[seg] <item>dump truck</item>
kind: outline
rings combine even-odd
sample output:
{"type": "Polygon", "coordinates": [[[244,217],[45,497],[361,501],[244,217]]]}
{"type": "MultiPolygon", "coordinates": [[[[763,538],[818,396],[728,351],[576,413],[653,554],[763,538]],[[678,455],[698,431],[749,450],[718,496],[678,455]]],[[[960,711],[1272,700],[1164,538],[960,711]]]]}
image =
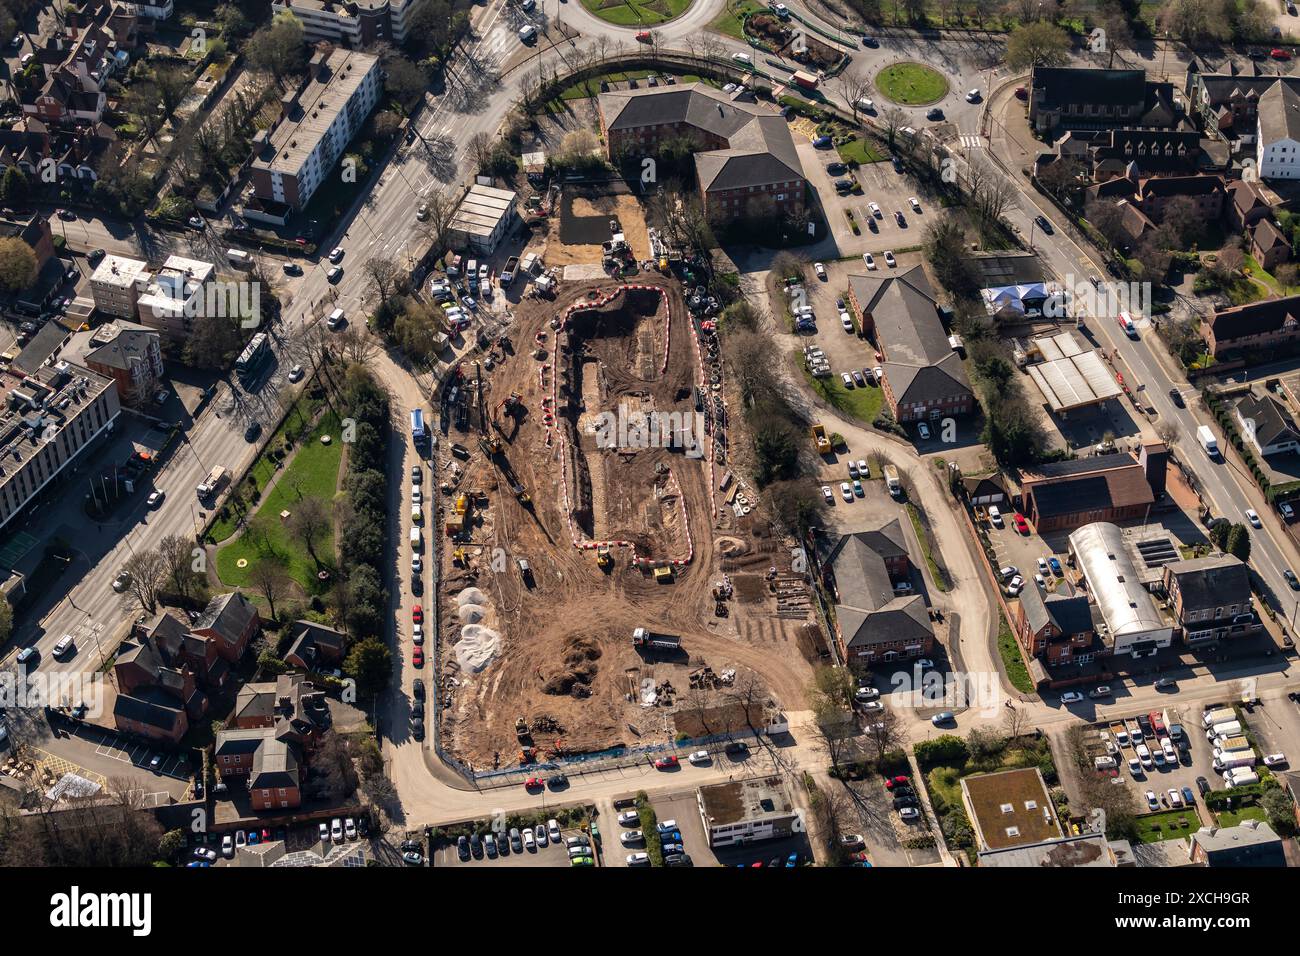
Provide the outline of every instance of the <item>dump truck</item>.
{"type": "Polygon", "coordinates": [[[828,454],[831,450],[831,443],[827,435],[825,427],[819,423],[811,425],[811,433],[817,448],[819,454],[828,454]]]}
{"type": "Polygon", "coordinates": [[[207,498],[216,494],[226,482],[228,476],[226,470],[223,466],[218,465],[211,470],[203,482],[196,487],[196,492],[199,498],[207,498]]]}
{"type": "Polygon", "coordinates": [[[681,646],[681,637],[676,635],[654,632],[642,627],[637,627],[632,634],[632,643],[634,647],[654,648],[672,650],[678,650],[681,646]]]}
{"type": "Polygon", "coordinates": [[[1128,734],[1122,722],[1118,721],[1113,721],[1110,725],[1110,731],[1115,740],[1119,745],[1123,746],[1128,744],[1128,734]]]}
{"type": "Polygon", "coordinates": [[[507,260],[502,269],[499,276],[499,285],[503,288],[508,286],[513,283],[517,272],[520,260],[518,256],[511,256],[507,260]]]}
{"type": "Polygon", "coordinates": [[[892,465],[885,465],[883,468],[883,473],[887,487],[891,495],[896,498],[900,497],[902,493],[902,488],[899,473],[896,467],[892,465]]]}
{"type": "Polygon", "coordinates": [[[655,581],[659,583],[668,583],[673,581],[674,577],[674,573],[672,567],[668,566],[661,566],[654,569],[653,574],[655,581]]]}

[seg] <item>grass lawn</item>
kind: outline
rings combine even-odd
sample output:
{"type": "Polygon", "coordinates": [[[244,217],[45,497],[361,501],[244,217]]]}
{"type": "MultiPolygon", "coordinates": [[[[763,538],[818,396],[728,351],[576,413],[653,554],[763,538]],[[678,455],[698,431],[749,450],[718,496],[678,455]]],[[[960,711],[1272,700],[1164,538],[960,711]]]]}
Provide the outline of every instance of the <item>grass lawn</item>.
{"type": "Polygon", "coordinates": [[[677,17],[691,5],[692,0],[581,0],[583,7],[599,18],[613,24],[623,26],[652,26],[677,17]]]}
{"type": "MultiPolygon", "coordinates": [[[[269,523],[269,551],[263,552],[247,532],[219,549],[217,556],[217,571],[224,584],[232,586],[248,586],[254,565],[268,554],[279,555],[285,559],[291,576],[310,594],[317,589],[317,567],[304,548],[288,534],[278,516],[282,510],[293,511],[299,492],[305,497],[316,496],[329,504],[335,497],[342,455],[342,444],[339,440],[340,422],[333,412],[328,412],[300,447],[275,486],[263,500],[255,514],[267,513],[275,519],[269,523]],[[320,436],[330,434],[333,440],[327,445],[320,442],[320,436]],[[249,562],[243,569],[237,565],[241,557],[249,562]]],[[[334,542],[332,530],[317,543],[317,550],[331,570],[334,542]]]]}
{"type": "Polygon", "coordinates": [[[766,6],[753,0],[732,0],[721,15],[710,25],[712,30],[734,38],[744,40],[745,36],[743,32],[743,18],[746,14],[759,12],[767,10],[766,6]]]}
{"type": "Polygon", "coordinates": [[[934,559],[931,539],[927,528],[921,520],[920,515],[916,507],[909,503],[906,507],[910,519],[921,548],[935,586],[940,592],[946,592],[949,588],[949,583],[946,575],[934,559]]]}
{"type": "Polygon", "coordinates": [[[1016,689],[1023,693],[1032,694],[1036,692],[1015,637],[1004,615],[1000,615],[998,642],[998,646],[1008,678],[1016,689]]]}
{"type": "Polygon", "coordinates": [[[865,165],[883,161],[886,157],[879,153],[862,137],[836,145],[836,149],[842,161],[849,164],[865,165]]]}
{"type": "Polygon", "coordinates": [[[845,387],[838,374],[832,374],[829,378],[820,379],[813,377],[804,364],[802,354],[798,353],[797,360],[811,388],[824,400],[838,411],[854,417],[868,424],[874,421],[882,405],[883,394],[881,389],[873,386],[849,389],[845,387]]]}
{"type": "Polygon", "coordinates": [[[930,67],[917,63],[899,63],[885,68],[876,75],[875,86],[883,96],[903,105],[920,105],[936,102],[947,94],[949,86],[943,75],[930,67]]]}
{"type": "Polygon", "coordinates": [[[1149,844],[1174,839],[1185,839],[1200,827],[1200,821],[1195,810],[1182,809],[1164,811],[1142,815],[1136,818],[1140,842],[1149,844]]]}
{"type": "Polygon", "coordinates": [[[1219,827],[1230,827],[1235,826],[1247,820],[1268,821],[1268,815],[1263,809],[1257,806],[1248,806],[1236,809],[1220,811],[1217,815],[1219,827]]]}

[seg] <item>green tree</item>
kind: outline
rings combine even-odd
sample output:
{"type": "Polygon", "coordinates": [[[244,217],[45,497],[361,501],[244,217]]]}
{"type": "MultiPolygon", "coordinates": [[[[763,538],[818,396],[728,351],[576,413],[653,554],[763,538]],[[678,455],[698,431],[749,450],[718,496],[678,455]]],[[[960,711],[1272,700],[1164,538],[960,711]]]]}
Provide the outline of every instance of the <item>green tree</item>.
{"type": "Polygon", "coordinates": [[[184,849],[186,841],[185,832],[181,829],[173,829],[165,833],[159,841],[159,857],[164,860],[170,860],[174,858],[184,849]]]}
{"type": "Polygon", "coordinates": [[[0,645],[3,645],[12,636],[13,630],[13,609],[6,596],[0,595],[0,645]]]}
{"type": "Polygon", "coordinates": [[[345,660],[344,672],[356,682],[358,695],[363,698],[372,698],[386,687],[391,675],[391,655],[387,646],[376,637],[368,637],[356,643],[345,660]]]}
{"type": "Polygon", "coordinates": [[[307,50],[303,25],[292,13],[286,11],[275,18],[270,24],[254,33],[246,45],[246,51],[249,62],[255,68],[272,74],[278,82],[286,76],[301,72],[305,64],[307,50]]]}
{"type": "Polygon", "coordinates": [[[22,239],[15,237],[0,238],[0,287],[12,292],[17,292],[30,286],[37,277],[37,259],[34,251],[22,239]]]}
{"type": "Polygon", "coordinates": [[[1069,38],[1064,30],[1045,20],[1041,20],[1019,26],[1008,37],[1006,49],[1006,62],[1014,70],[1025,70],[1036,66],[1053,67],[1064,65],[1068,60],[1070,48],[1069,38]]]}
{"type": "Polygon", "coordinates": [[[1249,532],[1246,526],[1242,524],[1234,524],[1227,538],[1227,553],[1231,554],[1244,563],[1249,561],[1252,545],[1249,532]]]}

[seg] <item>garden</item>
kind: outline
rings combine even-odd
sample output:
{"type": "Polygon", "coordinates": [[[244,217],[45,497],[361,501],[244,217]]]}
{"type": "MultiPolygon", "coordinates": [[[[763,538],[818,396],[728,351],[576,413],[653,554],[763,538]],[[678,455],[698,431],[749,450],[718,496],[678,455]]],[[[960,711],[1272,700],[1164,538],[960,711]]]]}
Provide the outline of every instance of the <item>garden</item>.
{"type": "Polygon", "coordinates": [[[595,16],[612,24],[620,26],[653,26],[674,19],[683,13],[691,6],[692,0],[582,0],[583,7],[595,16]]]}
{"type": "Polygon", "coordinates": [[[923,64],[906,62],[893,64],[881,70],[875,77],[874,84],[881,95],[901,105],[910,106],[927,105],[938,101],[948,94],[949,84],[945,77],[939,72],[923,64]]]}

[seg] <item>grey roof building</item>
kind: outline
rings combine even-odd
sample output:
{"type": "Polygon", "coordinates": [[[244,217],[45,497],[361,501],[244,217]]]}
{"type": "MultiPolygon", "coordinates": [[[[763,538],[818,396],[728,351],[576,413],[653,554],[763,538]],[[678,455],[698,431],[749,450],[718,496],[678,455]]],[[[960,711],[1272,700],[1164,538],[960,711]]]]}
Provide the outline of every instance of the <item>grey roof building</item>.
{"type": "Polygon", "coordinates": [[[1243,435],[1262,456],[1295,451],[1300,447],[1300,431],[1292,418],[1279,401],[1271,395],[1256,396],[1252,394],[1241,398],[1236,404],[1236,415],[1242,427],[1243,435]]]}
{"type": "Polygon", "coordinates": [[[1247,820],[1236,826],[1223,828],[1203,827],[1190,836],[1189,856],[1194,863],[1200,863],[1208,867],[1286,867],[1286,861],[1282,841],[1265,821],[1247,820]]]}

